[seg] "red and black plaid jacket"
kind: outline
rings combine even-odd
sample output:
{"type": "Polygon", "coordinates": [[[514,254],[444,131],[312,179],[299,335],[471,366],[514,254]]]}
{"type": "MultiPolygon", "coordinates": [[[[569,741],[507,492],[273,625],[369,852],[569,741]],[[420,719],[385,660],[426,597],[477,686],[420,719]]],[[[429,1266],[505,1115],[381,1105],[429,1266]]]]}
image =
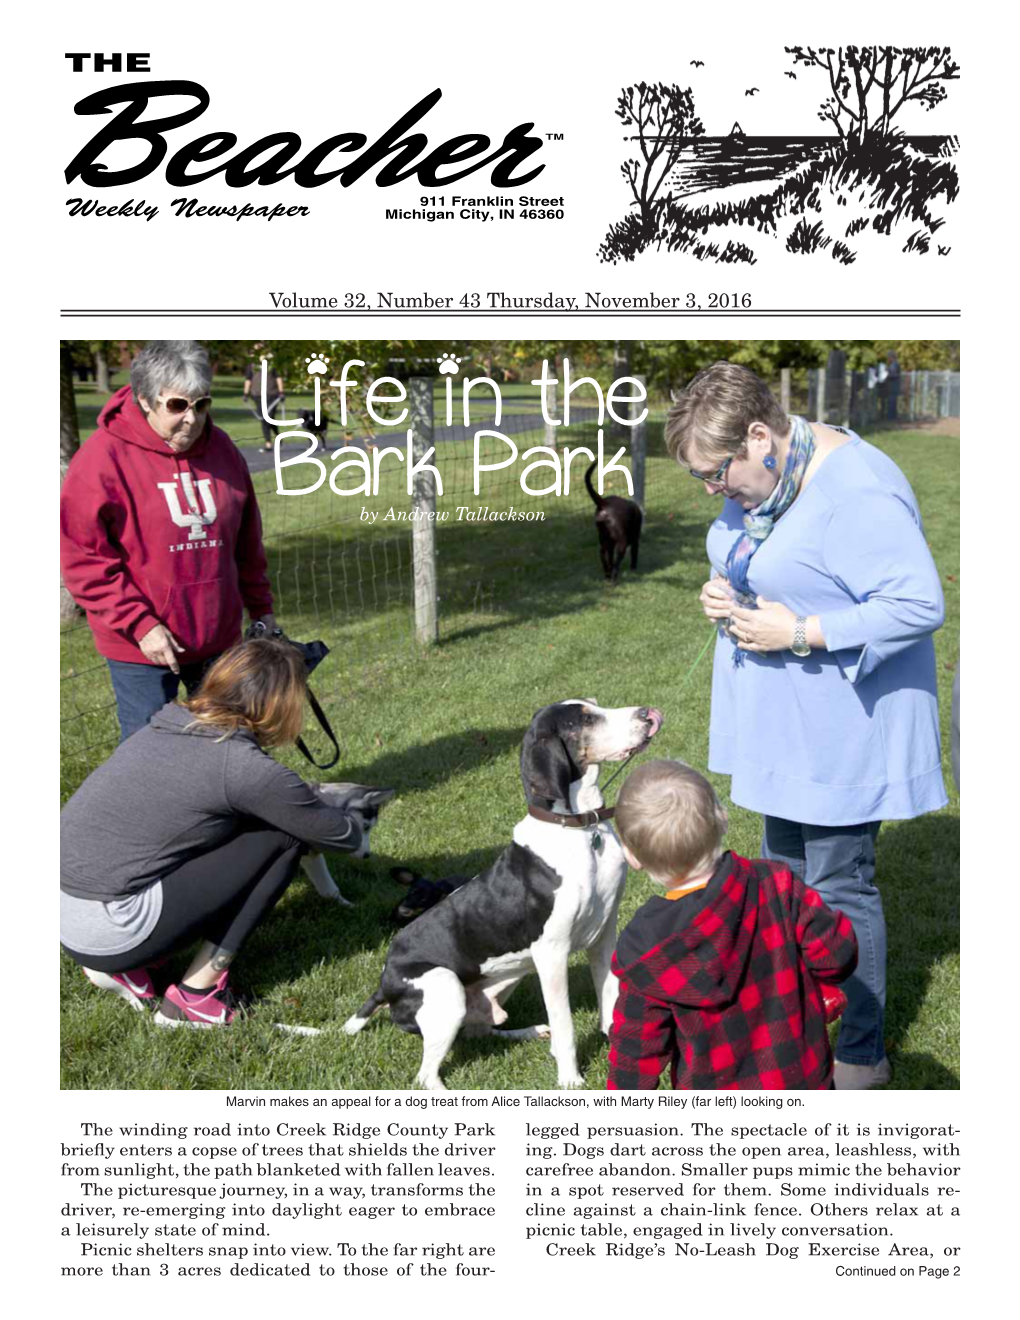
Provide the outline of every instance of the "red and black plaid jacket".
{"type": "Polygon", "coordinates": [[[620,982],[610,1039],[608,1089],[654,1089],[667,1062],[671,1062],[673,1088],[748,1089],[828,1089],[833,1071],[819,982],[843,981],[857,966],[857,944],[851,924],[843,914],[829,909],[818,895],[782,866],[725,853],[707,887],[674,901],[657,896],[644,905],[621,934],[612,966],[620,982]]]}

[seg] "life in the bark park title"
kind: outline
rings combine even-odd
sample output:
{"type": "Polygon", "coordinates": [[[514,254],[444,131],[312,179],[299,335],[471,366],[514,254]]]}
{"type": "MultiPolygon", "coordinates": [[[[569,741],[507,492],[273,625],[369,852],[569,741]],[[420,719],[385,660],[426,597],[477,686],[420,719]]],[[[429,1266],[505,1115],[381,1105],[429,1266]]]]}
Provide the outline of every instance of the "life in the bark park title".
{"type": "MultiPolygon", "coordinates": [[[[197,81],[174,79],[135,81],[102,88],[76,102],[73,113],[85,117],[102,116],[102,126],[79,150],[64,170],[65,181],[99,189],[135,185],[161,171],[173,188],[192,188],[215,178],[230,188],[265,187],[287,181],[305,190],[336,182],[346,189],[371,175],[382,189],[413,179],[423,188],[442,188],[487,169],[493,188],[517,188],[535,179],[546,167],[533,159],[545,143],[528,121],[510,128],[497,146],[486,134],[463,133],[436,144],[430,141],[424,121],[444,95],[439,87],[426,94],[372,140],[363,132],[344,129],[309,147],[295,131],[271,132],[244,146],[235,132],[216,130],[192,136],[179,132],[197,123],[209,109],[212,97],[197,81]],[[183,98],[184,108],[169,108],[183,98]]],[[[75,73],[148,73],[150,57],[147,53],[105,54],[70,52],[65,55],[75,73]]],[[[308,213],[307,206],[251,205],[200,207],[197,199],[184,197],[170,203],[178,215],[208,214],[269,219],[308,213]]],[[[136,215],[152,220],[159,207],[134,198],[108,206],[81,196],[66,201],[71,215],[136,215]]]]}
{"type": "MultiPolygon", "coordinates": [[[[632,498],[635,492],[630,470],[619,463],[627,451],[623,446],[606,462],[602,429],[606,416],[623,427],[636,427],[646,420],[648,409],[634,410],[648,398],[643,382],[633,377],[619,377],[605,391],[593,377],[572,378],[569,359],[563,358],[561,381],[550,369],[549,360],[543,360],[541,376],[531,382],[539,391],[542,418],[547,427],[570,427],[571,398],[579,388],[596,392],[598,429],[596,448],[535,446],[520,454],[515,441],[498,430],[502,415],[502,397],[498,383],[490,377],[466,378],[459,383],[460,399],[456,400],[452,375],[457,359],[438,359],[445,382],[445,424],[452,427],[459,415],[465,428],[471,428],[471,393],[480,389],[488,411],[494,406],[493,428],[477,429],[473,437],[473,492],[478,495],[483,474],[504,470],[519,462],[525,464],[518,477],[522,492],[535,497],[570,494],[571,462],[579,456],[597,465],[597,488],[602,492],[607,474],[621,473],[632,498]],[[562,409],[555,407],[562,386],[562,409]]],[[[343,447],[330,452],[329,464],[317,455],[317,435],[269,410],[268,390],[269,362],[261,359],[260,416],[279,429],[273,449],[278,494],[293,496],[314,493],[328,480],[330,490],[340,496],[378,496],[382,461],[406,465],[407,494],[413,495],[416,483],[427,474],[434,480],[438,495],[444,494],[441,473],[430,461],[436,449],[417,444],[413,425],[406,430],[405,446],[343,447]],[[303,472],[310,482],[300,486],[284,486],[283,471],[289,467],[303,472]],[[309,442],[302,453],[283,458],[280,443],[295,439],[309,442]]],[[[365,362],[351,358],[328,384],[338,395],[341,427],[348,426],[349,395],[353,395],[372,422],[381,427],[405,427],[410,413],[406,386],[396,377],[379,377],[364,387],[354,373],[365,369],[365,362]]],[[[320,426],[322,378],[330,372],[329,359],[315,354],[305,362],[314,387],[314,423],[320,426]]]]}

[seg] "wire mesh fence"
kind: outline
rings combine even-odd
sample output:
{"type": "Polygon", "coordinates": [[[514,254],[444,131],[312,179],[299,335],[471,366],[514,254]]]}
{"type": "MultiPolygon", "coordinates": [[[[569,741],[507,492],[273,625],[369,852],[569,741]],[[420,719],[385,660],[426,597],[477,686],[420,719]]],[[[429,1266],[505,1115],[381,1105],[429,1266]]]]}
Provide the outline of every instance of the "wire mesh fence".
{"type": "Polygon", "coordinates": [[[859,433],[886,424],[922,423],[960,416],[960,373],[951,371],[906,371],[882,377],[874,369],[849,371],[840,367],[836,370],[823,368],[797,373],[784,371],[774,388],[786,411],[836,425],[848,425],[859,433]]]}

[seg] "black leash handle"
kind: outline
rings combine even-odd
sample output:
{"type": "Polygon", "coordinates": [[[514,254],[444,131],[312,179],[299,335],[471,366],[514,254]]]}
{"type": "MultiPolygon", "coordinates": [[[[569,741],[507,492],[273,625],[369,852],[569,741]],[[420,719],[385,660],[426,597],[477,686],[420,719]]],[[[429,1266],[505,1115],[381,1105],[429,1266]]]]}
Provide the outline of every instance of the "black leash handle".
{"type": "MultiPolygon", "coordinates": [[[[251,623],[244,635],[246,641],[257,640],[270,636],[275,640],[286,641],[301,653],[309,673],[330,652],[322,641],[306,644],[296,643],[286,636],[282,629],[276,627],[271,634],[264,623],[260,620],[251,623]]],[[[321,728],[333,745],[333,757],[326,763],[319,763],[308,749],[302,737],[296,737],[296,745],[304,757],[318,770],[327,770],[336,765],[340,756],[339,744],[328,718],[311,689],[306,686],[307,700],[321,728]]]]}
{"type": "Polygon", "coordinates": [[[327,736],[332,744],[334,753],[331,759],[324,763],[318,762],[310,752],[302,737],[296,738],[296,745],[299,750],[312,765],[321,770],[328,770],[337,764],[340,756],[339,745],[329,720],[311,689],[306,687],[306,693],[309,704],[323,731],[327,736]]]}

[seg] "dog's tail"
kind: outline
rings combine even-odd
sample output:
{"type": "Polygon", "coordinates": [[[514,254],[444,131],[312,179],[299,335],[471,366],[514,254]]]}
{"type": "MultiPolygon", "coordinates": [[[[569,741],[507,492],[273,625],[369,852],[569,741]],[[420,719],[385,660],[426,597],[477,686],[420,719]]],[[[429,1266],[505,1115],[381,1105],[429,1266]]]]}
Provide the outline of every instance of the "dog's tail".
{"type": "Polygon", "coordinates": [[[598,494],[593,485],[591,479],[591,474],[597,465],[597,460],[593,460],[586,471],[585,476],[585,483],[589,494],[596,505],[597,509],[601,510],[605,503],[604,498],[598,494]]]}
{"type": "Polygon", "coordinates": [[[343,1029],[346,1034],[353,1035],[361,1031],[365,1026],[372,1015],[386,1001],[381,989],[375,992],[359,1009],[355,1014],[344,1023],[343,1029]]]}

